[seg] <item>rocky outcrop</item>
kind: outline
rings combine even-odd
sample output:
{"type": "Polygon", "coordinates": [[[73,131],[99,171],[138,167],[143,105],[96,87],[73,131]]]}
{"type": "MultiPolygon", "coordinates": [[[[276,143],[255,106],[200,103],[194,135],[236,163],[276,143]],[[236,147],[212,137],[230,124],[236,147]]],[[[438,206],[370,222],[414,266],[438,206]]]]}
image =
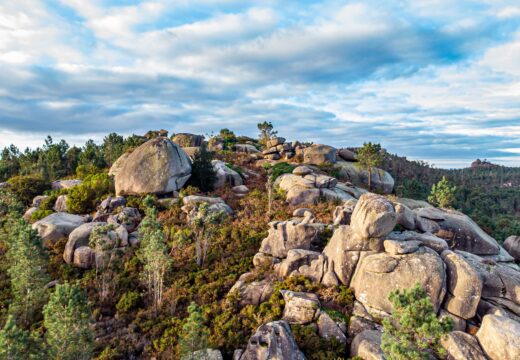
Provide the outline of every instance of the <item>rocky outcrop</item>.
{"type": "Polygon", "coordinates": [[[446,350],[448,355],[448,359],[455,360],[487,360],[476,338],[471,335],[461,331],[454,331],[451,332],[441,339],[441,344],[446,350]]]}
{"type": "Polygon", "coordinates": [[[272,283],[269,279],[257,280],[251,281],[250,279],[253,275],[250,273],[246,273],[241,275],[237,282],[234,284],[229,293],[234,293],[238,294],[239,298],[239,302],[241,306],[252,305],[258,305],[263,302],[269,300],[274,291],[274,287],[272,283]]]}
{"type": "Polygon", "coordinates": [[[346,344],[347,339],[344,333],[335,321],[324,311],[319,311],[319,317],[316,323],[318,328],[318,334],[323,338],[329,340],[334,338],[342,344],[346,344]]]}
{"type": "Polygon", "coordinates": [[[183,205],[182,209],[188,216],[188,221],[191,221],[197,217],[199,205],[204,203],[208,204],[208,211],[216,214],[219,213],[225,216],[229,216],[233,214],[233,210],[220,197],[209,197],[193,195],[183,197],[183,205]]]}
{"type": "Polygon", "coordinates": [[[199,350],[192,353],[188,355],[183,356],[180,360],[224,360],[220,351],[215,349],[205,349],[203,350],[199,350]]]}
{"type": "Polygon", "coordinates": [[[240,360],[305,360],[305,357],[298,347],[295,341],[289,326],[285,321],[274,321],[260,326],[248,342],[247,347],[240,357],[240,360]]]}
{"type": "Polygon", "coordinates": [[[316,165],[320,165],[328,163],[333,165],[337,160],[336,156],[337,150],[331,146],[318,144],[314,144],[304,149],[303,153],[304,163],[316,165]]]}
{"type": "Polygon", "coordinates": [[[54,210],[57,212],[67,212],[67,195],[59,195],[57,199],[54,206],[54,210]]]}
{"type": "Polygon", "coordinates": [[[203,135],[199,135],[188,133],[180,133],[173,135],[171,138],[172,142],[176,143],[178,145],[183,148],[186,147],[198,147],[202,146],[204,141],[204,137],[203,135]]]}
{"type": "MultiPolygon", "coordinates": [[[[365,169],[358,163],[343,161],[337,161],[334,168],[340,173],[338,179],[342,181],[347,181],[357,186],[368,187],[368,171],[365,169]]],[[[371,178],[371,183],[372,189],[387,194],[392,193],[395,181],[389,173],[381,169],[373,168],[371,178]]]]}
{"type": "Polygon", "coordinates": [[[72,263],[74,260],[74,254],[77,248],[89,245],[89,238],[91,234],[93,229],[98,226],[104,226],[108,224],[104,222],[92,222],[90,223],[85,223],[76,228],[69,234],[67,243],[66,243],[64,252],[63,256],[65,263],[72,263]]]}
{"type": "Polygon", "coordinates": [[[96,255],[95,251],[88,246],[81,246],[74,250],[72,263],[77,267],[83,269],[90,269],[94,267],[96,262],[96,255]]]}
{"type": "Polygon", "coordinates": [[[282,290],[281,292],[285,302],[285,306],[282,318],[284,320],[291,324],[307,324],[312,322],[315,318],[320,307],[320,303],[316,294],[311,293],[295,292],[286,290],[282,290]]]}
{"type": "Polygon", "coordinates": [[[235,147],[235,151],[239,153],[254,154],[260,153],[260,152],[254,145],[248,144],[235,144],[234,149],[235,147]]]}
{"type": "Polygon", "coordinates": [[[36,230],[42,239],[45,246],[50,246],[63,239],[66,239],[72,231],[81,225],[86,222],[86,218],[82,216],[65,213],[54,213],[36,222],[31,227],[36,230]]]}
{"type": "Polygon", "coordinates": [[[431,233],[446,240],[451,249],[466,251],[479,255],[494,255],[500,253],[500,248],[496,240],[491,237],[487,234],[471,219],[467,216],[457,211],[451,210],[432,208],[420,208],[414,210],[416,216],[417,226],[421,231],[431,233]]]}
{"type": "Polygon", "coordinates": [[[338,150],[338,156],[342,159],[346,161],[353,162],[357,161],[357,156],[355,152],[345,148],[338,150]]]}
{"type": "Polygon", "coordinates": [[[382,196],[370,193],[362,195],[357,203],[351,218],[351,226],[353,231],[365,238],[380,238],[389,234],[394,228],[397,222],[397,215],[392,204],[387,199],[382,196]]]}
{"type": "Polygon", "coordinates": [[[444,263],[436,252],[424,247],[411,254],[399,255],[391,255],[386,253],[372,254],[361,259],[351,282],[356,297],[365,307],[391,313],[394,308],[388,298],[392,290],[412,288],[418,282],[429,295],[436,312],[439,308],[445,296],[446,286],[446,279],[444,263]]]}
{"type": "Polygon", "coordinates": [[[73,179],[69,180],[57,180],[52,182],[51,187],[52,185],[52,190],[56,190],[69,189],[76,186],[81,184],[83,180],[76,179],[73,179]]]}
{"type": "Polygon", "coordinates": [[[217,179],[214,185],[215,189],[218,189],[228,185],[231,187],[243,185],[243,180],[239,173],[232,169],[227,166],[223,161],[219,160],[213,160],[212,163],[214,169],[217,177],[217,179]]]}
{"type": "Polygon", "coordinates": [[[520,236],[510,236],[504,241],[503,245],[504,249],[518,262],[520,262],[520,236]]]}
{"type": "Polygon", "coordinates": [[[350,349],[350,353],[351,357],[356,357],[356,356],[365,360],[384,360],[385,358],[381,349],[381,332],[374,330],[366,330],[356,335],[351,345],[350,349]]]}
{"type": "Polygon", "coordinates": [[[312,242],[316,240],[322,225],[316,224],[307,224],[296,221],[290,220],[288,221],[280,222],[276,221],[269,223],[269,232],[267,237],[263,240],[259,251],[266,254],[279,258],[286,258],[290,249],[298,249],[309,250],[312,242]]]}
{"type": "Polygon", "coordinates": [[[482,292],[483,283],[478,273],[464,257],[449,250],[445,250],[441,255],[447,269],[447,295],[444,304],[444,308],[455,315],[465,319],[469,319],[475,316],[482,292]]]}
{"type": "Polygon", "coordinates": [[[479,342],[486,355],[492,360],[515,360],[520,359],[520,323],[505,317],[491,315],[487,315],[483,318],[481,326],[476,335],[479,342]]]}
{"type": "Polygon", "coordinates": [[[187,181],[191,175],[191,161],[183,150],[176,144],[167,138],[161,137],[148,141],[140,146],[127,156],[120,168],[115,175],[115,180],[116,194],[121,195],[164,194],[179,190],[187,181]]]}

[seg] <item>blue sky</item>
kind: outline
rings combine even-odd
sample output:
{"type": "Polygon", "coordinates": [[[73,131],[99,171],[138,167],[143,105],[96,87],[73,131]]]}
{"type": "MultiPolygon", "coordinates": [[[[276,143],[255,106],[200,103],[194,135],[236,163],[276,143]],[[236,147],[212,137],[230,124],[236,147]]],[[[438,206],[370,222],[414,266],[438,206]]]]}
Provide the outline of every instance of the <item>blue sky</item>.
{"type": "Polygon", "coordinates": [[[113,0],[0,0],[0,147],[13,143],[22,148],[41,145],[46,134],[80,145],[90,138],[100,141],[106,133],[114,131],[127,135],[162,128],[175,132],[212,133],[226,126],[241,134],[255,136],[257,122],[271,121],[283,137],[339,146],[359,146],[365,141],[379,142],[391,152],[427,161],[441,167],[463,167],[476,158],[486,158],[505,165],[520,166],[520,3],[516,0],[303,1],[193,0],[113,0]]]}

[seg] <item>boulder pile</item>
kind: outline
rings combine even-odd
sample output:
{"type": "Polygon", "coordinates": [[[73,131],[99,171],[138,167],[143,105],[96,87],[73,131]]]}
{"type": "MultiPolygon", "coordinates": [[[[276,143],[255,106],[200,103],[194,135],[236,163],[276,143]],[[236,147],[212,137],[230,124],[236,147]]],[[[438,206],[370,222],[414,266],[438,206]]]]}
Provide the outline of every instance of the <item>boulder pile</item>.
{"type": "MultiPolygon", "coordinates": [[[[345,285],[353,290],[355,298],[354,308],[349,327],[331,319],[322,311],[319,298],[314,293],[298,293],[282,289],[285,306],[281,322],[264,324],[251,339],[247,348],[238,359],[257,358],[247,354],[263,350],[254,345],[259,336],[269,336],[268,344],[282,344],[291,347],[290,328],[292,324],[316,324],[321,337],[335,336],[339,340],[350,345],[350,355],[378,359],[384,359],[380,346],[382,333],[381,320],[393,313],[393,306],[388,297],[393,290],[410,288],[419,283],[430,297],[434,310],[440,318],[451,317],[455,328],[441,343],[452,359],[474,359],[511,360],[520,358],[518,339],[520,335],[520,271],[512,256],[468,217],[456,211],[435,208],[407,199],[389,198],[372,193],[357,193],[351,191],[347,200],[335,210],[334,225],[319,224],[308,209],[297,209],[292,220],[270,223],[269,235],[264,239],[253,261],[254,267],[271,269],[264,277],[247,282],[252,273],[244,274],[233,288],[239,294],[242,305],[257,304],[268,299],[274,290],[273,281],[291,276],[303,275],[326,286],[345,285]],[[334,231],[331,238],[321,252],[317,241],[319,232],[331,225],[334,231]],[[273,326],[279,329],[278,336],[272,335],[273,326]]],[[[313,173],[301,167],[295,173],[283,176],[281,182],[293,181],[308,184],[312,181],[305,177],[313,173]]],[[[321,178],[312,182],[333,190],[339,184],[331,179],[321,178]]],[[[516,237],[508,241],[509,248],[514,248],[516,237]]]]}

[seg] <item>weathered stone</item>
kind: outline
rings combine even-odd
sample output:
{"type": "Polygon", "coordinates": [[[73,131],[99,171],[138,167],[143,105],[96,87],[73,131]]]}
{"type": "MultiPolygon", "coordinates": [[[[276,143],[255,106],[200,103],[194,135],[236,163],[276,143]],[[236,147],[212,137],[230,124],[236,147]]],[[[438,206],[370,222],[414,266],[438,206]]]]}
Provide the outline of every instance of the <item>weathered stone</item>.
{"type": "Polygon", "coordinates": [[[421,243],[425,246],[435,251],[439,254],[448,249],[448,246],[445,240],[437,237],[430,234],[424,233],[419,233],[411,231],[406,231],[402,232],[392,232],[385,237],[390,240],[405,241],[417,241],[421,243]]]}
{"type": "Polygon", "coordinates": [[[351,218],[351,227],[354,232],[366,238],[377,238],[386,236],[394,229],[397,219],[397,215],[392,204],[387,199],[382,196],[371,193],[367,193],[362,195],[357,203],[351,218]]]}
{"type": "Polygon", "coordinates": [[[73,179],[69,180],[59,180],[53,181],[51,185],[52,189],[52,190],[56,190],[69,189],[76,186],[81,184],[83,180],[76,179],[73,179]]]}
{"type": "Polygon", "coordinates": [[[98,226],[103,226],[108,223],[102,222],[92,222],[90,223],[85,223],[81,225],[75,229],[69,234],[67,243],[66,243],[63,255],[63,258],[66,263],[72,263],[74,259],[74,253],[76,249],[82,246],[89,246],[89,239],[93,229],[98,226]]]}
{"type": "Polygon", "coordinates": [[[272,283],[266,279],[258,281],[248,281],[252,275],[250,273],[246,273],[241,275],[237,282],[233,286],[230,290],[230,293],[237,292],[239,296],[241,306],[252,305],[258,305],[263,302],[267,301],[273,293],[274,288],[272,283]]]}
{"type": "Polygon", "coordinates": [[[354,186],[350,183],[337,182],[339,183],[336,185],[336,189],[339,189],[349,194],[356,199],[359,199],[363,194],[368,193],[368,191],[362,188],[361,188],[354,186]]]}
{"type": "Polygon", "coordinates": [[[394,309],[388,298],[391,292],[398,289],[408,289],[418,283],[423,287],[430,297],[435,311],[439,309],[445,295],[446,277],[443,263],[438,254],[431,250],[423,247],[411,254],[403,255],[391,255],[384,253],[370,255],[360,260],[350,286],[354,289],[356,299],[366,306],[389,313],[394,309]]]}
{"type": "MultiPolygon", "coordinates": [[[[368,187],[368,171],[362,166],[359,163],[343,161],[339,161],[335,164],[335,168],[339,171],[339,175],[338,179],[342,181],[348,181],[357,186],[361,186],[368,187]]],[[[392,176],[387,172],[381,169],[374,168],[372,169],[371,182],[372,190],[381,192],[385,194],[390,194],[393,190],[395,182],[392,176]]]]}
{"type": "Polygon", "coordinates": [[[182,149],[186,154],[192,161],[194,160],[196,155],[200,152],[201,148],[202,147],[182,147],[182,149]]]}
{"type": "Polygon", "coordinates": [[[291,205],[295,206],[304,205],[313,205],[319,202],[321,193],[319,189],[313,188],[308,188],[297,186],[290,189],[287,193],[287,202],[291,205]]]}
{"type": "Polygon", "coordinates": [[[483,283],[476,270],[460,255],[446,249],[441,255],[447,269],[447,295],[445,300],[444,307],[451,313],[466,319],[470,319],[475,315],[482,292],[483,283]]]}
{"type": "Polygon", "coordinates": [[[440,309],[439,314],[439,319],[447,318],[448,317],[452,320],[453,326],[453,330],[456,331],[462,331],[464,332],[466,328],[466,320],[462,318],[451,313],[444,309],[440,309]]]}
{"type": "Polygon", "coordinates": [[[285,302],[285,306],[282,318],[284,320],[291,324],[307,324],[315,320],[316,314],[320,307],[320,304],[317,295],[312,293],[295,292],[287,290],[282,290],[281,292],[285,302]]]}
{"type": "Polygon", "coordinates": [[[332,189],[336,186],[338,182],[336,178],[325,175],[315,174],[309,174],[304,176],[304,178],[308,180],[312,183],[314,187],[319,188],[328,188],[332,189]]]}
{"type": "Polygon", "coordinates": [[[383,240],[378,238],[365,239],[359,235],[353,232],[349,226],[341,225],[334,232],[332,237],[323,252],[328,260],[328,269],[333,272],[335,276],[342,284],[349,285],[352,276],[360,259],[369,254],[373,254],[378,252],[383,251],[383,240]]]}
{"type": "Polygon", "coordinates": [[[260,153],[260,152],[254,145],[248,144],[235,144],[235,151],[241,153],[253,154],[260,153]]]}
{"type": "Polygon", "coordinates": [[[32,203],[32,207],[39,208],[40,204],[50,196],[44,195],[39,195],[35,197],[34,196],[32,203]]]}
{"type": "Polygon", "coordinates": [[[448,359],[453,360],[487,360],[476,338],[469,334],[459,331],[451,332],[441,339],[441,344],[446,350],[448,354],[448,359]]]}
{"type": "Polygon", "coordinates": [[[384,247],[386,252],[392,255],[401,255],[406,254],[413,253],[418,250],[421,245],[422,247],[422,242],[412,240],[408,241],[384,240],[384,247]]]}
{"type": "Polygon", "coordinates": [[[230,169],[223,161],[219,160],[213,160],[212,163],[214,169],[216,173],[217,179],[214,185],[216,189],[218,189],[228,185],[231,187],[243,185],[243,180],[239,173],[234,170],[230,169]]]}
{"type": "Polygon", "coordinates": [[[88,269],[92,268],[95,264],[95,253],[90,247],[86,246],[79,246],[74,252],[73,264],[78,267],[84,269],[88,269]]]}
{"type": "Polygon", "coordinates": [[[337,226],[338,225],[349,225],[351,221],[351,217],[354,211],[357,201],[356,199],[352,199],[347,201],[342,205],[335,208],[333,215],[333,224],[337,226]]]}
{"type": "Polygon", "coordinates": [[[280,259],[260,252],[253,257],[253,265],[256,267],[271,267],[276,264],[280,263],[280,259]]]}
{"type": "Polygon", "coordinates": [[[418,200],[407,198],[396,198],[398,199],[394,202],[399,203],[404,205],[410,209],[413,210],[421,208],[429,208],[433,207],[432,205],[427,202],[422,200],[418,200]]]}
{"type": "Polygon", "coordinates": [[[397,203],[395,205],[395,210],[397,214],[397,223],[404,227],[406,229],[410,230],[414,230],[415,228],[415,215],[413,211],[403,204],[397,203]]]}
{"type": "Polygon", "coordinates": [[[125,152],[113,163],[109,170],[108,174],[115,177],[118,173],[120,173],[126,161],[130,155],[130,152],[125,152]]]}
{"type": "Polygon", "coordinates": [[[355,199],[348,193],[336,187],[331,189],[327,188],[323,188],[319,189],[320,191],[320,198],[324,199],[328,201],[336,201],[343,202],[355,199]]]}
{"type": "Polygon", "coordinates": [[[65,213],[54,213],[36,222],[31,227],[35,229],[43,240],[43,244],[47,246],[55,243],[62,239],[67,238],[71,232],[85,222],[85,218],[81,216],[65,213]]]}
{"type": "Polygon", "coordinates": [[[250,339],[247,346],[240,359],[241,360],[305,360],[305,357],[298,347],[295,341],[289,326],[285,321],[275,321],[260,326],[255,333],[250,339]]]}
{"type": "Polygon", "coordinates": [[[272,137],[271,139],[267,140],[267,144],[266,145],[268,148],[273,147],[277,147],[275,146],[281,145],[285,143],[286,139],[282,137],[272,137]]]}
{"type": "Polygon", "coordinates": [[[172,136],[172,141],[181,147],[198,147],[202,146],[204,141],[204,137],[203,135],[199,135],[188,133],[179,133],[172,136]]]}
{"type": "Polygon", "coordinates": [[[357,155],[352,151],[348,149],[344,148],[338,151],[338,154],[343,160],[352,162],[357,161],[357,155]]]}
{"type": "Polygon", "coordinates": [[[304,165],[294,168],[294,171],[293,169],[292,174],[300,176],[303,176],[308,175],[313,173],[313,170],[307,166],[302,166],[304,165]]]}
{"type": "Polygon", "coordinates": [[[492,315],[487,315],[483,318],[481,326],[476,335],[479,342],[486,355],[492,360],[516,360],[520,359],[520,323],[509,318],[492,315]]]}
{"type": "Polygon", "coordinates": [[[245,195],[249,193],[249,189],[247,186],[243,185],[237,185],[239,186],[234,186],[232,189],[233,193],[234,193],[238,195],[245,195]]]}
{"type": "Polygon", "coordinates": [[[332,318],[325,312],[321,311],[317,322],[318,330],[319,335],[324,338],[328,340],[334,338],[340,342],[345,345],[347,340],[345,335],[340,328],[332,318]]]}
{"type": "Polygon", "coordinates": [[[176,144],[167,138],[160,137],[146,142],[137,148],[127,156],[119,171],[115,174],[115,182],[116,194],[121,195],[162,194],[180,190],[187,181],[191,175],[191,161],[184,151],[176,144]]]}
{"type": "Polygon", "coordinates": [[[140,223],[141,219],[141,216],[138,209],[129,207],[123,207],[120,212],[115,215],[108,218],[107,222],[113,224],[120,224],[126,227],[128,233],[135,231],[140,223]]]}
{"type": "Polygon", "coordinates": [[[193,352],[192,353],[188,355],[184,355],[181,359],[182,360],[223,360],[222,354],[221,354],[220,350],[216,349],[211,349],[207,348],[209,349],[200,350],[193,352]]]}
{"type": "Polygon", "coordinates": [[[355,357],[357,356],[365,360],[384,360],[385,358],[381,349],[381,332],[373,330],[366,330],[356,335],[351,345],[350,352],[351,357],[355,357]]]}
{"type": "Polygon", "coordinates": [[[39,209],[36,207],[31,207],[24,213],[23,218],[26,222],[30,222],[32,218],[32,215],[39,209]]]}
{"type": "Polygon", "coordinates": [[[332,163],[332,164],[336,162],[336,154],[337,150],[331,146],[316,144],[314,144],[304,149],[304,162],[310,164],[319,165],[327,163],[332,163]]]}
{"type": "Polygon", "coordinates": [[[59,195],[57,199],[54,206],[54,210],[57,212],[67,212],[67,195],[59,195]]]}
{"type": "Polygon", "coordinates": [[[269,229],[268,237],[263,240],[259,251],[280,258],[285,258],[289,250],[294,249],[298,249],[309,250],[311,244],[317,237],[321,228],[321,226],[314,224],[304,224],[297,221],[291,221],[277,222],[277,221],[269,223],[270,228],[269,229]]]}
{"type": "Polygon", "coordinates": [[[510,236],[504,241],[503,246],[512,257],[518,262],[520,262],[520,236],[510,236]]]}
{"type": "Polygon", "coordinates": [[[193,195],[183,197],[183,205],[182,209],[188,216],[188,221],[192,221],[197,215],[198,208],[201,204],[206,203],[209,205],[207,211],[214,213],[220,213],[224,216],[229,216],[233,214],[233,210],[219,197],[209,197],[193,195]]]}
{"type": "Polygon", "coordinates": [[[471,219],[467,216],[457,211],[451,210],[432,208],[422,208],[414,210],[419,225],[421,221],[427,221],[429,226],[422,225],[422,230],[429,230],[435,235],[445,239],[448,243],[451,249],[466,251],[479,255],[492,255],[500,253],[500,248],[496,240],[491,237],[487,234],[471,219]]]}
{"type": "MultiPolygon", "coordinates": [[[[318,252],[308,250],[296,249],[292,249],[287,251],[287,257],[281,262],[274,267],[278,275],[283,278],[287,277],[304,265],[310,266],[313,261],[319,259],[322,255],[318,252]]],[[[316,274],[318,279],[321,280],[322,274],[316,274]]]]}

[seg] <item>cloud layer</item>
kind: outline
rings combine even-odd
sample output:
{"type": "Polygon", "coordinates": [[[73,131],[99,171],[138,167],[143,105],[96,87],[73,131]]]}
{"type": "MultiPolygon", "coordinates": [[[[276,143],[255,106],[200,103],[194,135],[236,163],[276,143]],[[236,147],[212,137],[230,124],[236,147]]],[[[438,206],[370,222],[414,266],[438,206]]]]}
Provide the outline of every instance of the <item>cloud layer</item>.
{"type": "Polygon", "coordinates": [[[155,0],[145,1],[20,0],[0,2],[0,147],[13,142],[21,147],[38,145],[47,133],[77,143],[115,131],[125,134],[143,133],[150,128],[210,133],[227,126],[242,134],[255,135],[257,122],[271,120],[283,136],[340,146],[357,146],[366,141],[378,141],[390,151],[447,167],[467,165],[474,157],[487,158],[506,165],[520,165],[520,11],[513,0],[480,1],[414,0],[396,2],[364,1],[321,1],[155,0]]]}

